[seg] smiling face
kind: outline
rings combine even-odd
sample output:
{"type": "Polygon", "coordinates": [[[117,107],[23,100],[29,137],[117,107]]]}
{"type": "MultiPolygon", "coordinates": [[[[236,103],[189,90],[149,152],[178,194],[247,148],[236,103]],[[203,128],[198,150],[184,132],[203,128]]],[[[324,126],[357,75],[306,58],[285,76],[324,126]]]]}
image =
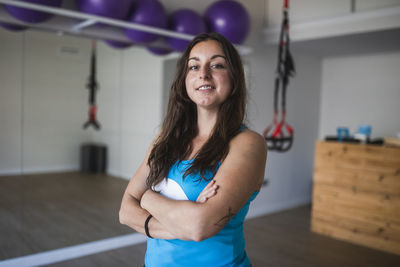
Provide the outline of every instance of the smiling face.
{"type": "Polygon", "coordinates": [[[187,73],[185,81],[186,90],[189,97],[197,106],[197,108],[204,108],[210,110],[218,110],[219,106],[225,101],[231,92],[232,88],[232,84],[225,55],[219,43],[213,40],[208,40],[196,44],[191,50],[187,64],[187,73]]]}

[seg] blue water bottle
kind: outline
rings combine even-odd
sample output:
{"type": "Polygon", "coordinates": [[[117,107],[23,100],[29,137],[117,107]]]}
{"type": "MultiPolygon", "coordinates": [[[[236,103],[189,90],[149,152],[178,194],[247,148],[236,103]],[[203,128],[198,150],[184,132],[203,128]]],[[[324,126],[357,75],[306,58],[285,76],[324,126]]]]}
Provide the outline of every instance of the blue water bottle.
{"type": "Polygon", "coordinates": [[[337,127],[337,140],[339,141],[343,141],[344,138],[349,138],[349,129],[346,127],[337,127]]]}

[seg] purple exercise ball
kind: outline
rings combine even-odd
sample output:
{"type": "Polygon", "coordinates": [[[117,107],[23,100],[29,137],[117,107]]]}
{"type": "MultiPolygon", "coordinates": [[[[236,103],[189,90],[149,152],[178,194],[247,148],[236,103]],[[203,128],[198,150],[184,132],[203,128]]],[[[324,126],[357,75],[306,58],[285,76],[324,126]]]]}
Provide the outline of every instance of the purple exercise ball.
{"type": "MultiPolygon", "coordinates": [[[[51,18],[53,15],[49,13],[38,11],[28,9],[14,6],[10,5],[4,5],[4,6],[8,13],[17,19],[28,23],[38,23],[43,22],[51,18]]],[[[28,2],[30,3],[44,5],[52,7],[61,7],[62,3],[62,0],[25,0],[22,2],[28,2]]]]}
{"type": "Polygon", "coordinates": [[[173,51],[172,50],[165,48],[156,47],[152,47],[149,46],[145,48],[150,52],[155,55],[161,56],[169,54],[173,51]]]}
{"type": "MultiPolygon", "coordinates": [[[[155,0],[139,0],[135,7],[135,9],[131,16],[129,20],[134,23],[160,28],[165,28],[167,25],[167,18],[165,10],[163,6],[159,1],[155,0]]],[[[146,32],[133,29],[126,29],[125,32],[126,36],[134,42],[143,44],[151,42],[156,40],[159,36],[155,34],[148,33],[146,32]]]]}
{"type": "Polygon", "coordinates": [[[8,23],[0,22],[0,26],[4,28],[5,29],[12,31],[22,31],[27,29],[29,28],[25,26],[15,25],[17,24],[12,24],[8,23]]]}
{"type": "MultiPolygon", "coordinates": [[[[206,32],[206,25],[204,21],[201,16],[197,13],[189,9],[181,9],[174,12],[169,16],[168,21],[168,29],[176,32],[188,34],[192,35],[196,35],[200,33],[206,32]]],[[[167,42],[174,50],[179,51],[184,51],[186,47],[189,43],[189,41],[171,37],[166,38],[167,42]]]]}
{"type": "Polygon", "coordinates": [[[250,26],[250,17],[246,9],[238,2],[230,0],[222,0],[214,3],[208,7],[205,13],[205,20],[210,31],[220,33],[233,43],[238,44],[243,43],[247,36],[249,32],[250,26]]]}
{"type": "Polygon", "coordinates": [[[131,43],[118,41],[112,40],[104,40],[104,42],[108,45],[113,48],[120,49],[124,49],[132,46],[133,44],[131,43]]]}
{"type": "Polygon", "coordinates": [[[89,14],[107,17],[115,19],[119,19],[123,20],[127,19],[135,1],[133,0],[117,0],[119,1],[111,0],[76,0],[76,6],[79,11],[89,14]]]}

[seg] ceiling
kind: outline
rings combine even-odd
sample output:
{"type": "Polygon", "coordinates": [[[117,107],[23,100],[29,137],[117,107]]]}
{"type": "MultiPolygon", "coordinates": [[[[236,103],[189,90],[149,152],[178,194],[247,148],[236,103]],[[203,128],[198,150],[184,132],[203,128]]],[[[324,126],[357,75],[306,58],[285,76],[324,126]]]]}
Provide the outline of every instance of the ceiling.
{"type": "Polygon", "coordinates": [[[365,33],[347,35],[298,41],[291,43],[291,48],[320,56],[354,55],[368,53],[377,53],[395,51],[400,51],[400,28],[376,31],[365,33]]]}
{"type": "MultiPolygon", "coordinates": [[[[385,8],[360,12],[356,12],[334,17],[323,18],[323,19],[292,23],[290,27],[291,48],[300,50],[321,56],[331,56],[392,51],[396,50],[400,50],[400,5],[395,7],[385,8]]],[[[264,29],[264,35],[266,44],[278,44],[280,28],[276,27],[272,27],[264,29]]]]}

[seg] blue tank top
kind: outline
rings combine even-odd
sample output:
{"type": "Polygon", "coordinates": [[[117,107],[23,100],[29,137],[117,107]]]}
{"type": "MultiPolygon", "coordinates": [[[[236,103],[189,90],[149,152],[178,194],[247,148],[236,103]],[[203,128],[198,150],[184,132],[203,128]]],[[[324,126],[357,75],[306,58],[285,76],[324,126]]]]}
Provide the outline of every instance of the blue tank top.
{"type": "MultiPolygon", "coordinates": [[[[162,267],[166,266],[170,267],[177,266],[203,267],[208,266],[217,267],[221,266],[242,267],[250,267],[250,262],[245,251],[245,241],[243,233],[243,223],[249,208],[250,203],[257,195],[259,191],[255,191],[246,203],[236,215],[227,223],[223,229],[214,236],[200,242],[192,241],[187,241],[176,239],[172,240],[156,239],[148,239],[145,260],[145,267],[162,267]]],[[[208,181],[200,178],[200,174],[191,174],[183,179],[183,175],[188,167],[192,164],[193,160],[177,161],[169,170],[168,178],[157,185],[154,189],[158,191],[163,195],[170,198],[178,200],[190,200],[195,202],[200,193],[209,182],[213,176],[211,171],[206,172],[205,177],[208,181]]]]}

